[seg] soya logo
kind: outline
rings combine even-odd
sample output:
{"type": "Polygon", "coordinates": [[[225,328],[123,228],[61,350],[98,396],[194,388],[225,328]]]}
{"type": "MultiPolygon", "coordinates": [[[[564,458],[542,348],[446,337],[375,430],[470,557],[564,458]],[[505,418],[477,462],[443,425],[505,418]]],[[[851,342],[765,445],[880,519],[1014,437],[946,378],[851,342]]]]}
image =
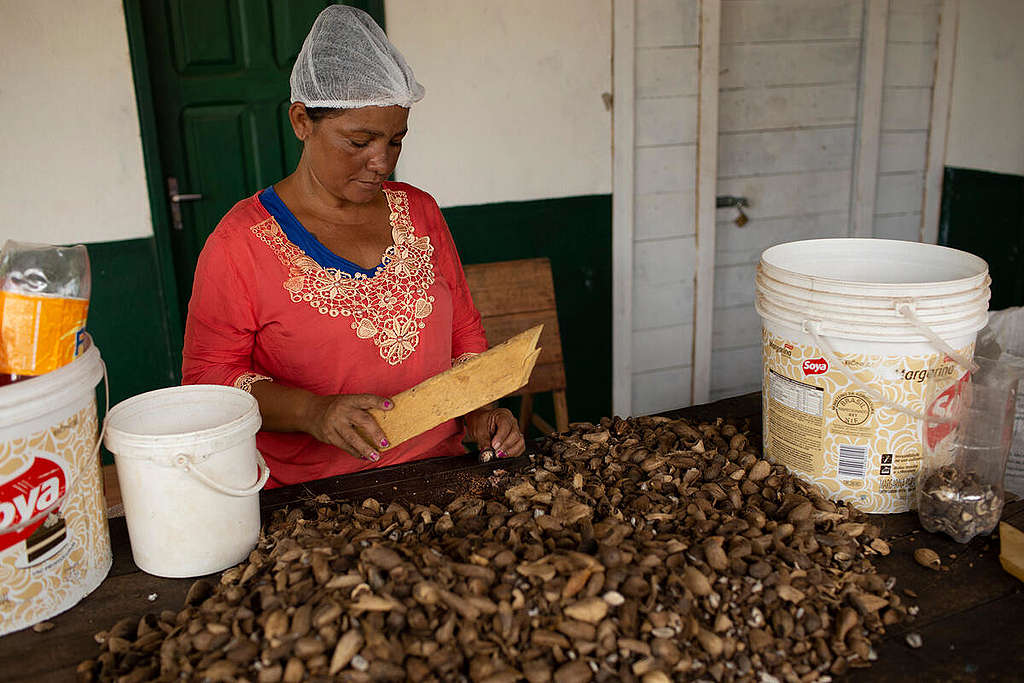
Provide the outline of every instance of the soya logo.
{"type": "Polygon", "coordinates": [[[828,369],[828,362],[823,357],[816,359],[810,359],[803,361],[802,370],[805,376],[810,375],[817,375],[825,373],[828,369]]]}
{"type": "Polygon", "coordinates": [[[28,468],[7,481],[0,484],[0,553],[27,538],[46,520],[44,512],[65,495],[67,488],[67,466],[58,458],[48,454],[46,456],[38,455],[28,468]],[[32,523],[12,531],[6,531],[34,518],[32,523]]]}

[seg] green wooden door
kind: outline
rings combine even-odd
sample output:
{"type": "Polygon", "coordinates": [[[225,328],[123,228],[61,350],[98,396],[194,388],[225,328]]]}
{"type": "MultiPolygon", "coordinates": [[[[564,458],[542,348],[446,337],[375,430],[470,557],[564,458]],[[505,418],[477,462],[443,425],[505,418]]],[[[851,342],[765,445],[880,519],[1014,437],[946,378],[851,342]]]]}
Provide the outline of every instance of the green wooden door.
{"type": "MultiPolygon", "coordinates": [[[[287,119],[290,71],[303,40],[318,13],[331,2],[327,0],[126,0],[128,14],[141,13],[142,41],[146,50],[164,189],[173,178],[179,194],[201,195],[201,199],[177,202],[181,220],[173,220],[174,206],[170,201],[169,242],[173,257],[180,310],[168,314],[183,316],[190,294],[198,253],[221,217],[238,201],[279,180],[294,169],[301,151],[287,119]]],[[[383,26],[383,0],[342,3],[364,8],[383,26]]]]}

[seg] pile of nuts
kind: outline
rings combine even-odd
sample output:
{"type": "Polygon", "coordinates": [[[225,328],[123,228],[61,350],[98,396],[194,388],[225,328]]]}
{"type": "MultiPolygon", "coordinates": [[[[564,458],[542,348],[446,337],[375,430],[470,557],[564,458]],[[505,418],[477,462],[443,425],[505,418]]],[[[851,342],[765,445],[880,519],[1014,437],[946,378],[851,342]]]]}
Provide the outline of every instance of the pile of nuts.
{"type": "Polygon", "coordinates": [[[965,543],[977,535],[990,533],[998,523],[1003,509],[1005,498],[1001,487],[983,483],[975,472],[963,469],[954,463],[937,468],[924,476],[918,503],[919,517],[923,527],[930,532],[944,532],[958,542],[965,543]]]}
{"type": "Polygon", "coordinates": [[[182,609],[120,623],[97,635],[103,653],[78,668],[82,680],[180,680],[295,682],[303,680],[384,681],[642,681],[650,683],[680,679],[815,681],[867,664],[874,656],[870,641],[908,614],[890,580],[876,573],[868,556],[889,553],[877,530],[850,507],[823,499],[809,484],[760,458],[736,425],[647,417],[575,424],[569,433],[549,437],[524,473],[502,475],[497,496],[461,496],[444,507],[393,503],[323,504],[273,514],[248,561],[223,573],[218,584],[196,581],[182,609]]]}

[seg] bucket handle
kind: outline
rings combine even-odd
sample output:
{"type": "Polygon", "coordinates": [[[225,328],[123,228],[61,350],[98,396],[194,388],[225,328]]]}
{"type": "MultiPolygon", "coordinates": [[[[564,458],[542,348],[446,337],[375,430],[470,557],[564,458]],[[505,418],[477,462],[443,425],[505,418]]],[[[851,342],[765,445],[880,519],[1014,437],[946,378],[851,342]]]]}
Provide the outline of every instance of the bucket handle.
{"type": "Polygon", "coordinates": [[[257,449],[256,453],[259,476],[257,482],[251,486],[244,489],[239,489],[227,486],[216,481],[197,468],[194,456],[182,453],[177,454],[173,460],[174,465],[184,470],[213,490],[235,497],[247,497],[258,493],[265,485],[270,475],[270,471],[261,453],[257,449]]]}
{"type": "MultiPolygon", "coordinates": [[[[802,326],[805,333],[809,334],[820,349],[826,354],[830,367],[836,367],[854,384],[874,401],[891,409],[927,423],[936,424],[948,422],[952,420],[926,415],[901,405],[880,395],[860,379],[846,364],[841,361],[832,346],[820,332],[820,321],[804,320],[802,326]]],[[[929,328],[929,332],[934,333],[929,328]]]]}
{"type": "MultiPolygon", "coordinates": [[[[34,516],[15,525],[4,529],[0,534],[3,535],[16,532],[46,519],[53,511],[58,509],[62,506],[70,492],[78,483],[77,472],[73,469],[72,474],[73,478],[66,482],[64,494],[60,496],[51,504],[34,516]]],[[[99,359],[103,372],[105,395],[105,407],[104,418],[109,410],[109,381],[105,361],[99,359]]],[[[99,456],[99,452],[106,429],[106,420],[104,419],[90,458],[95,459],[99,456]]]]}
{"type": "Polygon", "coordinates": [[[902,316],[940,351],[953,360],[964,369],[971,373],[977,372],[979,368],[971,359],[964,356],[955,350],[932,329],[919,318],[916,314],[914,302],[908,299],[897,299],[895,303],[896,311],[902,316]]]}

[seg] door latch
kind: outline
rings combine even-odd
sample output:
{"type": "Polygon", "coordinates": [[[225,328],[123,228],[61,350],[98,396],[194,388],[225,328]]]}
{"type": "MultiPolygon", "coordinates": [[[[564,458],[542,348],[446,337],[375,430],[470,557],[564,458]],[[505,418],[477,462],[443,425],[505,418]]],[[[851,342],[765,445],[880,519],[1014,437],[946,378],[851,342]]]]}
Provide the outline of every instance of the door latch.
{"type": "Polygon", "coordinates": [[[180,205],[182,202],[193,201],[197,201],[203,199],[203,195],[198,193],[179,193],[178,180],[173,176],[167,178],[168,197],[171,209],[173,230],[183,231],[183,223],[180,205]]]}
{"type": "Polygon", "coordinates": [[[749,220],[742,207],[749,207],[749,200],[745,197],[741,197],[728,195],[716,196],[716,208],[726,208],[735,207],[739,213],[734,221],[738,228],[746,225],[749,220]]]}

